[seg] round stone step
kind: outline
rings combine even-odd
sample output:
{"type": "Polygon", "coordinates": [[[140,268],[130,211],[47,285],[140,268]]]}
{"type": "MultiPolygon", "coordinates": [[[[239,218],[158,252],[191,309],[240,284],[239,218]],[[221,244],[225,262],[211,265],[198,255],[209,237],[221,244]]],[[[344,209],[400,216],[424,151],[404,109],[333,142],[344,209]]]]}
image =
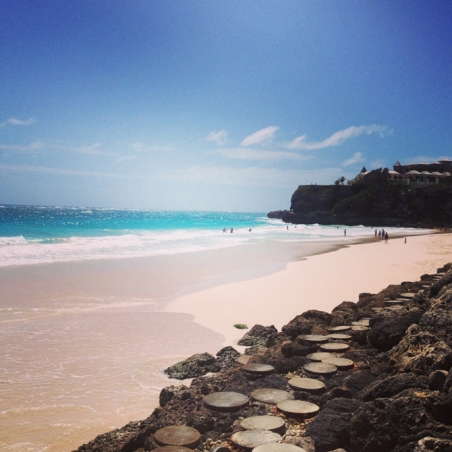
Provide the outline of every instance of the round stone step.
{"type": "Polygon", "coordinates": [[[243,448],[247,450],[251,450],[258,446],[268,443],[273,443],[281,441],[282,439],[281,435],[268,430],[256,429],[254,430],[247,430],[234,433],[231,437],[231,440],[234,445],[240,448],[243,448]]]}
{"type": "Polygon", "coordinates": [[[154,435],[154,439],[157,445],[162,446],[184,446],[191,449],[195,448],[198,444],[201,436],[199,432],[195,429],[184,425],[178,426],[175,425],[162,428],[156,431],[154,435]]]}
{"type": "Polygon", "coordinates": [[[324,352],[316,352],[318,353],[314,353],[307,355],[307,358],[315,362],[320,362],[324,359],[329,357],[333,357],[334,356],[332,353],[324,352]]]}
{"type": "Polygon", "coordinates": [[[240,368],[241,371],[247,374],[257,377],[268,375],[273,373],[275,369],[273,366],[266,364],[253,363],[249,363],[240,368]]]}
{"type": "Polygon", "coordinates": [[[325,385],[322,381],[314,379],[309,378],[293,377],[288,383],[291,388],[295,390],[303,390],[312,393],[322,393],[325,389],[325,385]]]}
{"type": "Polygon", "coordinates": [[[223,411],[221,412],[237,411],[244,407],[248,405],[249,401],[248,397],[240,393],[234,392],[217,392],[209,394],[203,397],[203,402],[206,407],[207,408],[214,411],[223,411]]]}
{"type": "MultiPolygon", "coordinates": [[[[352,326],[351,329],[353,331],[366,331],[370,329],[369,327],[365,326],[352,326]]],[[[390,307],[392,308],[384,308],[387,309],[392,309],[395,307],[390,307]]]]}
{"type": "Polygon", "coordinates": [[[326,376],[332,375],[336,373],[337,372],[337,368],[333,365],[329,364],[326,364],[322,362],[314,362],[312,363],[304,364],[303,369],[310,373],[326,376]]]}
{"type": "Polygon", "coordinates": [[[328,335],[329,339],[334,340],[349,340],[353,337],[351,335],[347,334],[337,333],[339,334],[330,334],[328,335]]]}
{"type": "Polygon", "coordinates": [[[374,312],[378,312],[377,313],[382,311],[384,309],[381,307],[373,307],[371,308],[374,312]]]}
{"type": "Polygon", "coordinates": [[[236,359],[236,362],[240,364],[244,365],[248,364],[249,360],[254,356],[251,355],[242,355],[236,359]]]}
{"type": "Polygon", "coordinates": [[[334,358],[327,358],[321,362],[331,364],[335,366],[340,370],[348,370],[354,367],[354,362],[351,360],[344,358],[336,357],[332,357],[334,358]]]}
{"type": "Polygon", "coordinates": [[[269,404],[276,404],[285,400],[293,400],[294,396],[290,393],[286,391],[277,389],[269,388],[260,388],[262,389],[257,389],[252,392],[251,395],[252,398],[257,401],[269,404]]]}
{"type": "Polygon", "coordinates": [[[289,416],[297,416],[301,417],[306,418],[312,417],[318,413],[320,408],[316,405],[312,403],[306,401],[296,400],[288,400],[277,404],[277,409],[289,416]]]}
{"type": "Polygon", "coordinates": [[[285,428],[285,424],[284,420],[280,417],[276,416],[263,415],[261,416],[253,416],[245,419],[240,422],[241,427],[247,430],[254,430],[259,429],[272,431],[278,433],[282,433],[285,428]]]}
{"type": "Polygon", "coordinates": [[[362,319],[358,321],[354,321],[350,324],[352,324],[352,326],[369,326],[369,320],[367,319],[362,319]]]}
{"type": "Polygon", "coordinates": [[[404,304],[406,300],[403,300],[398,299],[394,300],[391,300],[385,301],[385,305],[387,306],[391,306],[402,305],[404,304]]]}
{"type": "Polygon", "coordinates": [[[416,294],[415,293],[411,293],[407,292],[409,293],[404,293],[400,294],[400,298],[404,298],[409,299],[413,298],[416,294]]]}
{"type": "Polygon", "coordinates": [[[331,333],[336,333],[350,330],[350,326],[346,325],[340,325],[342,326],[337,326],[329,327],[328,326],[327,331],[331,333]]]}
{"type": "Polygon", "coordinates": [[[306,449],[291,444],[279,443],[268,443],[259,446],[254,449],[253,448],[253,452],[306,452],[306,449]]]}
{"type": "Polygon", "coordinates": [[[350,348],[349,344],[344,343],[340,343],[334,342],[333,343],[323,344],[319,347],[323,350],[327,352],[344,352],[350,348]]]}
{"type": "Polygon", "coordinates": [[[189,448],[184,446],[160,446],[162,447],[158,447],[152,451],[161,452],[190,452],[193,450],[189,448]]]}
{"type": "Polygon", "coordinates": [[[305,342],[318,344],[316,343],[323,343],[328,341],[328,337],[324,335],[301,335],[296,339],[300,342],[305,342]]]}

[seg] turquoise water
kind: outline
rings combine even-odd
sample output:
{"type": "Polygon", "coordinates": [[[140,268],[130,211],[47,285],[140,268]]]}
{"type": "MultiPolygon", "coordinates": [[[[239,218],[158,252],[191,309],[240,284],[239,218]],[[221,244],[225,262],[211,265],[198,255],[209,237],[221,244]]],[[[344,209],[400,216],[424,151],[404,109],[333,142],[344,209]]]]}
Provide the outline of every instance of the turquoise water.
{"type": "MultiPolygon", "coordinates": [[[[0,206],[0,266],[21,265],[82,260],[121,258],[182,253],[257,243],[264,241],[323,241],[337,240],[343,237],[343,226],[301,225],[286,225],[279,220],[267,218],[265,213],[177,211],[135,210],[74,207],[6,206],[0,206]]],[[[347,227],[347,239],[367,237],[374,234],[367,226],[347,227]]],[[[389,234],[403,234],[424,233],[427,231],[398,228],[387,228],[389,234]]]]}

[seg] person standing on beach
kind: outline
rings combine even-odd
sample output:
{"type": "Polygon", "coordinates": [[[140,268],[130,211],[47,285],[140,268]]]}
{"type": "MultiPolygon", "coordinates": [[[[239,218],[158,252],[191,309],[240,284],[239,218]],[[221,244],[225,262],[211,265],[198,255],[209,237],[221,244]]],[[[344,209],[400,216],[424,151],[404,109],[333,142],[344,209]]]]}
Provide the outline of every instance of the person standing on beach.
{"type": "Polygon", "coordinates": [[[344,236],[346,236],[346,229],[344,229],[344,236]]]}
{"type": "Polygon", "coordinates": [[[230,233],[233,233],[233,228],[231,226],[230,233]]]}
{"type": "Polygon", "coordinates": [[[388,243],[388,239],[389,237],[387,231],[384,236],[385,241],[386,245],[388,243]]]}

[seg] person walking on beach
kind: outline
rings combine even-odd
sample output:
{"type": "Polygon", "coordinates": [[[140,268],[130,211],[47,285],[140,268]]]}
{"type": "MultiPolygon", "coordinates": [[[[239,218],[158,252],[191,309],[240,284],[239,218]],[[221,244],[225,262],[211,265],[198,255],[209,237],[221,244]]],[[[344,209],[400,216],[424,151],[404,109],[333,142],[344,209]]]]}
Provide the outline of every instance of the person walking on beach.
{"type": "Polygon", "coordinates": [[[233,228],[231,226],[230,233],[233,233],[233,228]]]}
{"type": "Polygon", "coordinates": [[[344,229],[344,236],[346,236],[346,229],[344,229]]]}
{"type": "Polygon", "coordinates": [[[389,237],[387,232],[386,232],[384,237],[385,241],[385,245],[386,244],[388,243],[388,239],[389,237]]]}

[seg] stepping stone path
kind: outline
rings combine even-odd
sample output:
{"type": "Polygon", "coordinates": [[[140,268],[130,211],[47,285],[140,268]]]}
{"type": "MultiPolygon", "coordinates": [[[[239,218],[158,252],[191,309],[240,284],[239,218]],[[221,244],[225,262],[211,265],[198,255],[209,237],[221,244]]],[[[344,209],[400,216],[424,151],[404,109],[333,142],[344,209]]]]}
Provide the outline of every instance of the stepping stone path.
{"type": "Polygon", "coordinates": [[[338,343],[333,343],[323,344],[319,347],[323,350],[327,352],[344,352],[350,348],[349,344],[343,343],[338,343]]]}
{"type": "Polygon", "coordinates": [[[217,392],[209,394],[203,397],[203,402],[206,407],[207,408],[214,411],[220,411],[224,412],[237,411],[244,407],[248,405],[249,401],[248,397],[240,393],[234,392],[228,392],[217,392]]]}
{"type": "Polygon", "coordinates": [[[392,310],[396,311],[401,309],[404,307],[401,305],[392,305],[394,306],[389,306],[384,309],[387,310],[392,310]]]}
{"type": "Polygon", "coordinates": [[[310,373],[326,376],[329,376],[334,374],[338,371],[337,370],[336,366],[330,364],[326,364],[321,362],[318,363],[316,362],[312,363],[304,364],[303,369],[310,373]]]}
{"type": "Polygon", "coordinates": [[[201,434],[194,428],[182,425],[183,426],[171,426],[165,427],[156,431],[154,435],[154,441],[160,446],[183,446],[191,449],[195,448],[198,444],[200,440],[201,434]]]}
{"type": "Polygon", "coordinates": [[[160,452],[190,452],[193,450],[189,448],[184,446],[160,446],[162,447],[158,447],[153,451],[160,452]]]}
{"type": "Polygon", "coordinates": [[[288,383],[291,388],[295,390],[302,390],[313,393],[319,393],[325,391],[325,385],[322,381],[314,379],[309,378],[293,377],[288,383]]]}
{"type": "Polygon", "coordinates": [[[395,300],[391,300],[385,301],[386,306],[390,307],[388,306],[402,305],[404,304],[406,300],[401,300],[397,299],[395,300]]]}
{"type": "Polygon", "coordinates": [[[273,373],[275,369],[273,366],[266,364],[261,364],[255,363],[257,364],[247,364],[243,366],[240,370],[246,374],[256,377],[262,377],[273,373]]]}
{"type": "Polygon", "coordinates": [[[340,334],[329,334],[328,337],[329,339],[334,340],[349,340],[353,337],[351,335],[347,334],[342,334],[338,333],[340,334]]]}
{"type": "Polygon", "coordinates": [[[402,293],[401,295],[400,293],[400,298],[410,299],[414,297],[417,294],[413,293],[402,293]]]}
{"type": "Polygon", "coordinates": [[[379,307],[372,307],[371,309],[375,312],[380,312],[385,308],[379,307]]]}
{"type": "MultiPolygon", "coordinates": [[[[352,326],[351,329],[353,331],[366,331],[370,329],[369,327],[365,326],[352,326]]],[[[394,307],[387,307],[384,309],[394,309],[394,307]]],[[[401,306],[400,307],[401,309],[401,306]]]]}
{"type": "Polygon", "coordinates": [[[299,342],[319,343],[329,342],[328,341],[328,337],[323,335],[301,335],[297,338],[299,342]]]}
{"type": "Polygon", "coordinates": [[[282,440],[282,436],[272,431],[260,429],[256,429],[254,430],[247,430],[234,433],[231,437],[231,441],[235,446],[249,450],[253,449],[258,446],[268,443],[275,443],[282,440]]]}
{"type": "Polygon", "coordinates": [[[321,362],[328,364],[331,364],[335,366],[340,370],[348,370],[354,367],[354,362],[351,360],[344,358],[336,357],[332,357],[334,358],[327,358],[321,362]]]}
{"type": "Polygon", "coordinates": [[[327,330],[328,332],[333,333],[341,332],[350,330],[350,326],[344,325],[340,326],[328,327],[327,330]]]}
{"type": "Polygon", "coordinates": [[[314,353],[307,355],[307,358],[315,362],[320,362],[324,359],[335,356],[331,353],[325,352],[316,352],[318,353],[314,353]]]}
{"type": "Polygon", "coordinates": [[[253,448],[253,452],[306,452],[306,449],[291,444],[275,443],[268,443],[259,446],[254,449],[253,448]]]}
{"type": "Polygon", "coordinates": [[[254,356],[250,355],[243,355],[239,357],[236,360],[237,363],[244,365],[248,364],[248,361],[254,356]]]}
{"type": "Polygon", "coordinates": [[[269,388],[263,388],[255,390],[250,394],[252,398],[257,401],[269,404],[276,404],[285,400],[293,400],[294,396],[290,393],[286,391],[277,389],[269,388]]]}
{"type": "Polygon", "coordinates": [[[281,417],[275,416],[263,415],[261,416],[253,416],[245,419],[240,422],[241,427],[247,430],[254,430],[259,429],[272,431],[278,433],[283,433],[285,426],[285,422],[281,417]]]}
{"type": "Polygon", "coordinates": [[[306,401],[296,400],[288,400],[277,404],[277,409],[289,416],[308,418],[318,414],[320,407],[312,403],[306,401]]]}

